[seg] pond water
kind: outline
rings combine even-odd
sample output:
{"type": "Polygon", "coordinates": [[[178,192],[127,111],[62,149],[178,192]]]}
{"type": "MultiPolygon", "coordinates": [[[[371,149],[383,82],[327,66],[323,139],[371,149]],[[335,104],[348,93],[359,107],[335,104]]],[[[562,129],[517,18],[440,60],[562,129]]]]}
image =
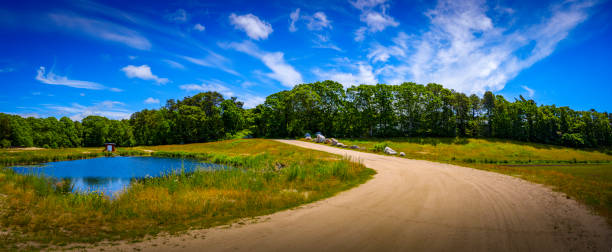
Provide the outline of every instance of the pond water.
{"type": "Polygon", "coordinates": [[[199,169],[209,170],[222,169],[226,166],[216,164],[206,163],[190,159],[147,157],[120,157],[105,157],[77,160],[53,162],[32,166],[21,166],[11,167],[15,172],[23,174],[38,174],[59,179],[71,179],[73,186],[73,192],[90,192],[95,191],[102,192],[107,195],[111,196],[129,186],[132,179],[136,179],[148,177],[156,177],[171,173],[174,171],[179,172],[184,169],[187,172],[192,172],[199,169]]]}

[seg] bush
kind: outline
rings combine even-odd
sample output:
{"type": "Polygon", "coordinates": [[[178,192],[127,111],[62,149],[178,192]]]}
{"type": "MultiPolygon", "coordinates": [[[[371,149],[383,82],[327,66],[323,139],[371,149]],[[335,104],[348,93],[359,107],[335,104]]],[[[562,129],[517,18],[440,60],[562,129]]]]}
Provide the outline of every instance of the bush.
{"type": "Polygon", "coordinates": [[[386,142],[382,142],[382,143],[375,144],[372,150],[375,152],[383,152],[385,148],[389,146],[390,145],[386,142]]]}
{"type": "Polygon", "coordinates": [[[563,144],[567,146],[578,147],[583,147],[585,143],[584,144],[584,140],[582,134],[578,133],[572,133],[570,134],[566,133],[562,135],[562,140],[563,144]]]}
{"type": "Polygon", "coordinates": [[[2,139],[0,142],[0,147],[3,148],[7,148],[11,146],[11,142],[10,141],[6,139],[2,139]]]}

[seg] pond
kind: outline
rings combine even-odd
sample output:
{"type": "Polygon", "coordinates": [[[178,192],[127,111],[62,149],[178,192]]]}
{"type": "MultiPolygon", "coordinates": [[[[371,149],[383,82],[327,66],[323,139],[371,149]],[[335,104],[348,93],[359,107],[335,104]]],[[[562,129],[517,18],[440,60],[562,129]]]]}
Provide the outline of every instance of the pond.
{"type": "Polygon", "coordinates": [[[77,160],[53,162],[32,166],[16,166],[11,168],[18,173],[25,174],[37,174],[60,179],[71,179],[73,186],[73,192],[102,192],[107,195],[111,196],[129,186],[132,179],[161,176],[174,172],[179,172],[184,169],[185,172],[192,172],[199,169],[209,170],[222,169],[226,166],[216,164],[206,163],[191,159],[166,158],[150,157],[119,157],[105,157],[77,160]]]}

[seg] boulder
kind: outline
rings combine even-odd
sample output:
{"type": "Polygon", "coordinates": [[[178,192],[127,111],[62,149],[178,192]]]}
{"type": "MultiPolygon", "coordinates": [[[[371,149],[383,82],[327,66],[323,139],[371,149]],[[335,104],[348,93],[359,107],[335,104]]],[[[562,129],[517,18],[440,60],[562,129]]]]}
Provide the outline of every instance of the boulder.
{"type": "Polygon", "coordinates": [[[405,156],[406,154],[404,152],[400,152],[399,155],[401,156],[405,156]]]}
{"type": "Polygon", "coordinates": [[[332,143],[332,139],[331,141],[328,137],[328,139],[325,139],[324,143],[327,144],[328,144],[332,143]]]}
{"type": "Polygon", "coordinates": [[[324,143],[326,138],[322,135],[321,134],[317,134],[315,142],[320,143],[324,143]]]}
{"type": "Polygon", "coordinates": [[[351,149],[359,149],[359,146],[355,145],[350,146],[351,149]]]}
{"type": "Polygon", "coordinates": [[[336,146],[338,143],[338,141],[334,138],[332,138],[330,139],[331,143],[332,146],[336,146]]]}
{"type": "Polygon", "coordinates": [[[305,139],[309,141],[313,140],[312,139],[311,136],[306,136],[305,139]]]}
{"type": "Polygon", "coordinates": [[[391,148],[387,146],[386,148],[385,146],[384,153],[392,155],[396,155],[398,153],[392,149],[391,148]]]}
{"type": "Polygon", "coordinates": [[[348,147],[342,143],[340,143],[338,142],[336,146],[343,148],[344,148],[348,147]]]}
{"type": "Polygon", "coordinates": [[[311,133],[306,133],[305,136],[305,138],[312,138],[310,134],[311,133]]]}

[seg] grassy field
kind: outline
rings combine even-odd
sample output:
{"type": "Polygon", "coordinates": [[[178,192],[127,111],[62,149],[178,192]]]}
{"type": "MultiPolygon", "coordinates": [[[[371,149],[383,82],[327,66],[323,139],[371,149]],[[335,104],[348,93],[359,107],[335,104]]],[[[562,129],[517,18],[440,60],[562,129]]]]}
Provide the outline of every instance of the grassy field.
{"type": "MultiPolygon", "coordinates": [[[[163,177],[142,179],[133,181],[131,187],[111,201],[107,196],[92,193],[88,194],[73,194],[54,179],[20,175],[0,166],[0,249],[37,249],[52,245],[63,245],[69,242],[95,242],[103,240],[138,239],[164,231],[172,233],[195,228],[205,228],[230,222],[237,219],[267,214],[324,198],[362,183],[373,176],[374,171],[354,162],[326,153],[303,149],[269,140],[247,139],[198,144],[127,148],[120,148],[120,155],[148,155],[166,157],[194,158],[211,162],[230,165],[234,169],[171,174],[163,177]]],[[[85,158],[105,155],[100,148],[78,148],[72,149],[38,150],[0,150],[0,164],[7,165],[85,158]]]]}
{"type": "Polygon", "coordinates": [[[380,153],[384,146],[388,146],[398,152],[405,152],[406,158],[427,160],[454,164],[506,174],[549,186],[585,204],[604,217],[612,224],[612,153],[608,150],[583,150],[557,146],[502,140],[486,139],[431,138],[398,138],[394,139],[337,139],[348,146],[355,145],[361,146],[361,151],[380,153]]]}

